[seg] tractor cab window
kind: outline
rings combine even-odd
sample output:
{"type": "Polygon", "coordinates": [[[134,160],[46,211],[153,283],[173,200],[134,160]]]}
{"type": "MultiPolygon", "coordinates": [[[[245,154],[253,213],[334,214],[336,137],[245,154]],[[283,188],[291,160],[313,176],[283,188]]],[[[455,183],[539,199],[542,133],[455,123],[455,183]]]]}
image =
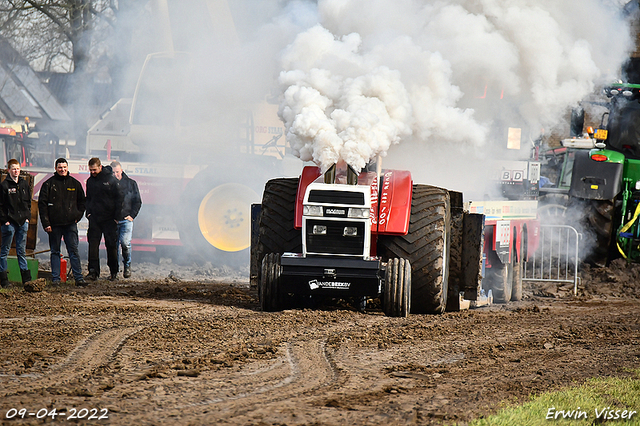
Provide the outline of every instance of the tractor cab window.
{"type": "Polygon", "coordinates": [[[14,139],[10,139],[12,140],[6,141],[6,153],[8,159],[14,159],[19,160],[20,164],[24,164],[25,157],[23,145],[14,139]]]}
{"type": "Polygon", "coordinates": [[[575,151],[569,151],[564,155],[566,155],[562,170],[560,183],[559,181],[558,186],[560,188],[569,188],[571,185],[572,174],[575,157],[575,151]]]}

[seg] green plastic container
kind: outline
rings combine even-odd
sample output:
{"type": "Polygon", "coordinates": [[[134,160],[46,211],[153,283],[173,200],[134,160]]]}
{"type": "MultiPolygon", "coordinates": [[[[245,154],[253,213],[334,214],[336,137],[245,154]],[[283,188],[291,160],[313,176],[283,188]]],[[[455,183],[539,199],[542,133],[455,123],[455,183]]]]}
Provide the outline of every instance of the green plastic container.
{"type": "MultiPolygon", "coordinates": [[[[8,278],[10,282],[14,282],[21,283],[22,281],[19,264],[16,256],[8,256],[7,262],[8,266],[8,278]]],[[[38,269],[39,263],[37,259],[33,258],[27,257],[27,262],[28,268],[31,273],[32,280],[37,279],[38,273],[38,269]]]]}

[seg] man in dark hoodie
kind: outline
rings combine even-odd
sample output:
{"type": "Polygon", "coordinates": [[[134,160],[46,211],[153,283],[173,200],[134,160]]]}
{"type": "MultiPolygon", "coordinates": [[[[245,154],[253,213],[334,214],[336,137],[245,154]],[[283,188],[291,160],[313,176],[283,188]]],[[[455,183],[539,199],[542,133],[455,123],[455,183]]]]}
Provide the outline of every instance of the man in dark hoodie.
{"type": "Polygon", "coordinates": [[[23,283],[31,281],[31,277],[26,258],[26,243],[29,220],[31,216],[31,201],[32,195],[30,187],[27,181],[20,177],[20,164],[16,159],[12,159],[7,163],[8,174],[5,179],[0,185],[0,220],[2,241],[0,247],[0,286],[5,287],[9,286],[7,266],[7,259],[15,233],[16,245],[16,253],[23,283]]]}
{"type": "Polygon", "coordinates": [[[89,221],[89,226],[87,234],[89,247],[88,258],[88,266],[89,272],[86,278],[93,281],[99,277],[100,273],[99,245],[103,235],[107,254],[107,262],[110,272],[110,280],[115,280],[118,272],[117,245],[118,240],[116,215],[118,208],[122,201],[118,187],[118,182],[113,174],[110,166],[102,166],[98,157],[90,158],[88,165],[91,176],[86,181],[86,216],[89,221]]]}
{"type": "Polygon", "coordinates": [[[77,224],[82,218],[85,208],[85,194],[80,182],[68,174],[68,161],[64,158],[58,158],[55,163],[55,174],[44,182],[39,193],[38,205],[42,226],[48,234],[49,239],[52,279],[53,285],[59,285],[61,272],[60,261],[61,240],[64,239],[76,285],[82,287],[88,285],[83,277],[78,247],[79,242],[77,224]]]}
{"type": "Polygon", "coordinates": [[[142,201],[136,181],[128,177],[122,168],[121,164],[117,161],[112,161],[111,166],[114,175],[118,180],[118,184],[123,203],[119,206],[116,216],[118,223],[118,243],[122,250],[123,266],[124,266],[123,277],[128,279],[131,275],[131,242],[133,227],[133,222],[139,211],[142,205],[142,201]]]}

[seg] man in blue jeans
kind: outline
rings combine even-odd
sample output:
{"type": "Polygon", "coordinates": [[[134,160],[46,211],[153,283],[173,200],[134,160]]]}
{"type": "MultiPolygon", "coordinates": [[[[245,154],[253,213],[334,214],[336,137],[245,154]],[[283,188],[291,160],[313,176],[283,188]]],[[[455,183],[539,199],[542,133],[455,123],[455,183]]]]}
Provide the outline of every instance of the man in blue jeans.
{"type": "Polygon", "coordinates": [[[85,209],[85,194],[80,182],[68,174],[68,164],[66,158],[58,158],[55,163],[55,174],[44,182],[40,190],[38,204],[42,225],[49,237],[49,245],[51,253],[51,259],[52,281],[53,285],[59,285],[61,272],[60,261],[61,240],[64,239],[75,281],[76,286],[84,287],[88,284],[83,278],[78,246],[78,234],[77,223],[83,216],[85,209]]]}
{"type": "Polygon", "coordinates": [[[16,240],[16,253],[23,283],[31,281],[31,277],[26,258],[26,243],[29,220],[31,216],[31,203],[32,193],[29,183],[24,179],[20,177],[20,164],[16,159],[12,159],[7,163],[8,174],[5,179],[0,185],[0,213],[1,235],[2,239],[0,247],[0,286],[4,288],[9,286],[7,258],[10,250],[14,235],[16,240]]]}
{"type": "Polygon", "coordinates": [[[124,267],[123,277],[128,279],[131,275],[131,242],[133,227],[133,221],[138,214],[141,207],[142,203],[137,183],[133,179],[129,178],[123,170],[121,164],[117,161],[113,161],[111,164],[112,171],[117,180],[121,198],[121,203],[116,214],[116,219],[118,223],[118,241],[121,248],[124,267]]]}

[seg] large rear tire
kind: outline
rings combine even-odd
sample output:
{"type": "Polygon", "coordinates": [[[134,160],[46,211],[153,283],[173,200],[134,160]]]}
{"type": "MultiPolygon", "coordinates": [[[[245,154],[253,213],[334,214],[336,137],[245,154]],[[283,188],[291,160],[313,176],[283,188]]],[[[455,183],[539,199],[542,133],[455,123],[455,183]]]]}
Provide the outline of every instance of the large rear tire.
{"type": "MultiPolygon", "coordinates": [[[[302,240],[301,231],[294,228],[296,196],[299,182],[299,178],[279,178],[270,180],[266,183],[263,195],[259,222],[258,241],[256,247],[255,260],[259,266],[267,253],[276,253],[281,254],[287,252],[302,253],[302,240]]],[[[260,276],[257,281],[260,282],[260,276]]]]}
{"type": "Polygon", "coordinates": [[[211,166],[197,174],[186,186],[175,209],[180,212],[177,223],[181,241],[187,252],[188,259],[203,262],[210,262],[217,266],[228,266],[234,268],[240,268],[248,265],[251,230],[251,204],[259,202],[262,183],[257,175],[254,180],[247,176],[236,177],[230,172],[211,166]]]}
{"type": "Polygon", "coordinates": [[[565,225],[567,222],[567,207],[563,205],[557,204],[545,204],[545,205],[537,209],[538,218],[543,225],[565,225]]]}
{"type": "Polygon", "coordinates": [[[591,247],[585,247],[590,252],[585,252],[586,256],[585,261],[599,267],[606,267],[610,259],[611,243],[615,210],[615,200],[587,200],[585,205],[584,214],[584,224],[592,238],[586,244],[591,243],[591,247]]]}
{"type": "Polygon", "coordinates": [[[408,233],[402,236],[380,236],[378,240],[378,254],[385,259],[401,258],[409,260],[411,267],[411,313],[443,313],[446,309],[449,266],[450,226],[450,201],[448,192],[440,188],[426,185],[414,184],[411,209],[410,223],[408,233]]]}
{"type": "Polygon", "coordinates": [[[410,262],[405,259],[393,258],[395,259],[389,259],[385,275],[385,285],[383,297],[383,308],[385,315],[393,317],[407,317],[410,311],[411,303],[411,269],[410,262]]]}

